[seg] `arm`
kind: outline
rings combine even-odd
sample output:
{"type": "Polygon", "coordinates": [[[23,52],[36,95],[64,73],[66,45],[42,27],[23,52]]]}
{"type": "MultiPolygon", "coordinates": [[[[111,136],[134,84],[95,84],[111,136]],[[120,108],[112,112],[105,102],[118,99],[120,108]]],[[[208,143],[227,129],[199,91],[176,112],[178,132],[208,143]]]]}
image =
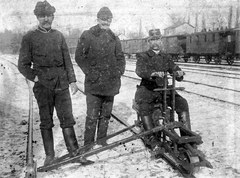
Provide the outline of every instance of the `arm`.
{"type": "Polygon", "coordinates": [[[65,69],[67,72],[68,79],[69,83],[70,84],[77,81],[76,80],[76,79],[74,71],[73,66],[70,55],[69,54],[68,46],[67,45],[64,37],[62,34],[62,52],[65,68],[65,69]]]}
{"type": "Polygon", "coordinates": [[[29,36],[24,36],[22,40],[21,45],[19,56],[18,63],[18,69],[22,75],[28,79],[29,80],[33,82],[36,76],[36,75],[31,67],[32,65],[31,50],[31,46],[29,38],[29,36]]]}
{"type": "Polygon", "coordinates": [[[178,65],[174,63],[175,62],[171,59],[169,59],[169,68],[168,72],[171,74],[174,72],[176,72],[176,80],[178,81],[182,81],[183,79],[183,77],[184,73],[178,65]]]}
{"type": "Polygon", "coordinates": [[[75,54],[75,60],[78,65],[86,75],[88,73],[88,69],[86,64],[87,56],[89,49],[90,45],[90,41],[89,37],[87,33],[87,31],[84,31],[80,37],[78,41],[78,42],[75,54]]]}
{"type": "Polygon", "coordinates": [[[136,55],[137,60],[136,64],[136,68],[135,71],[138,76],[145,79],[150,79],[151,77],[151,75],[154,71],[148,67],[148,65],[146,63],[144,58],[147,56],[143,56],[145,55],[140,53],[136,55]]]}
{"type": "Polygon", "coordinates": [[[125,70],[126,63],[125,58],[123,53],[121,44],[119,39],[117,36],[116,40],[117,38],[116,43],[116,53],[115,51],[117,62],[117,67],[121,74],[124,74],[125,70]]]}

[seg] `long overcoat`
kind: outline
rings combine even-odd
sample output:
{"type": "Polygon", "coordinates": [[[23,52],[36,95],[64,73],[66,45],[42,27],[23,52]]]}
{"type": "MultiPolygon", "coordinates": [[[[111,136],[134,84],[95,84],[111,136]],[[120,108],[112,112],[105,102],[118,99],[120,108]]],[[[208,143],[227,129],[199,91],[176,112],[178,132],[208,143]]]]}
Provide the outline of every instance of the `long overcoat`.
{"type": "Polygon", "coordinates": [[[75,60],[84,73],[85,75],[85,92],[91,94],[107,96],[113,96],[119,93],[119,91],[121,84],[121,76],[124,72],[126,63],[119,38],[110,30],[103,30],[97,25],[83,32],[79,39],[75,55],[75,60]]]}

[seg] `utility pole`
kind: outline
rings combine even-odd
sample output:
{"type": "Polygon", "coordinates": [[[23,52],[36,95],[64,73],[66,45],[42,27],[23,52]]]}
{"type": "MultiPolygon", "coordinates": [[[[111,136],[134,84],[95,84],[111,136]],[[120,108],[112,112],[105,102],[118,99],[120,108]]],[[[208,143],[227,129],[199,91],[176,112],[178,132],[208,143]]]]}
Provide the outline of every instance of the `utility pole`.
{"type": "Polygon", "coordinates": [[[229,13],[228,26],[229,30],[232,26],[232,13],[233,15],[232,10],[232,4],[229,9],[229,13]]]}
{"type": "Polygon", "coordinates": [[[139,38],[143,37],[142,36],[142,21],[140,16],[139,30],[139,38]]]}
{"type": "Polygon", "coordinates": [[[239,9],[240,11],[239,7],[240,9],[239,5],[240,1],[238,0],[237,2],[236,13],[236,17],[235,28],[239,27],[239,14],[240,16],[239,12],[240,14],[239,9]]]}

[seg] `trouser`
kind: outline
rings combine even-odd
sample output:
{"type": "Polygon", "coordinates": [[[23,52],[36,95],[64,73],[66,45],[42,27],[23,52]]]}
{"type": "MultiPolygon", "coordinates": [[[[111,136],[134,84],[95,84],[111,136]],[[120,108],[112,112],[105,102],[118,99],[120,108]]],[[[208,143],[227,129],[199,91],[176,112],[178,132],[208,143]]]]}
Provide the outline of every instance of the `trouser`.
{"type": "Polygon", "coordinates": [[[72,113],[72,104],[69,89],[59,90],[51,90],[47,88],[38,82],[34,84],[33,91],[38,104],[39,109],[40,121],[41,121],[40,125],[40,129],[49,129],[53,127],[54,125],[53,121],[53,117],[54,107],[55,107],[58,118],[60,122],[60,127],[63,128],[68,128],[76,124],[72,113]]]}
{"type": "MultiPolygon", "coordinates": [[[[114,96],[104,96],[88,94],[86,95],[87,109],[87,113],[85,125],[84,140],[84,145],[86,145],[94,142],[95,140],[95,135],[97,129],[97,141],[107,136],[107,131],[109,122],[111,115],[114,100],[114,96]]],[[[102,142],[104,143],[98,143],[103,145],[106,143],[102,142]]]]}
{"type": "MultiPolygon", "coordinates": [[[[139,115],[142,116],[148,116],[152,114],[155,109],[155,104],[162,101],[162,96],[159,92],[155,92],[147,89],[143,86],[138,86],[137,90],[135,94],[135,102],[137,103],[139,110],[139,115]]],[[[176,92],[175,95],[175,110],[178,115],[178,117],[179,121],[183,122],[185,126],[189,129],[191,129],[189,109],[188,103],[186,99],[181,96],[176,92]]],[[[167,98],[167,105],[171,106],[171,98],[170,93],[167,98]]]]}
{"type": "Polygon", "coordinates": [[[78,145],[75,133],[73,126],[75,123],[74,118],[72,112],[72,105],[69,91],[68,89],[62,90],[51,90],[45,87],[38,82],[33,86],[33,91],[39,107],[40,122],[41,120],[40,126],[44,149],[45,150],[46,158],[43,165],[50,165],[54,160],[55,153],[54,150],[54,140],[53,136],[52,127],[54,126],[53,121],[53,112],[55,107],[57,115],[59,119],[61,128],[63,133],[64,139],[67,149],[71,156],[77,155],[78,145]]]}

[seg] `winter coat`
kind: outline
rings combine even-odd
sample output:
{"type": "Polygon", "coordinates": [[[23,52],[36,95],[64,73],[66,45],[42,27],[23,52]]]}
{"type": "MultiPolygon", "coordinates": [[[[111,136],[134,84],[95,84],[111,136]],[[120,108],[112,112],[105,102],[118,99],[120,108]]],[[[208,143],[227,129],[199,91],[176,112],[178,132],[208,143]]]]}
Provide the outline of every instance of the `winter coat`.
{"type": "Polygon", "coordinates": [[[59,31],[51,29],[49,32],[44,31],[39,28],[29,32],[24,36],[22,40],[18,63],[18,68],[21,73],[29,80],[33,81],[36,75],[37,75],[40,83],[46,87],[50,89],[65,89],[69,87],[69,83],[76,82],[74,71],[68,49],[64,36],[59,31]]]}
{"type": "Polygon", "coordinates": [[[124,73],[125,69],[125,65],[126,63],[119,38],[110,30],[104,30],[100,29],[99,25],[97,25],[83,32],[78,42],[78,43],[75,55],[75,59],[77,63],[84,73],[85,75],[85,92],[87,93],[106,96],[113,96],[119,93],[120,85],[121,87],[121,83],[120,76],[124,73]]]}
{"type": "MultiPolygon", "coordinates": [[[[162,53],[157,54],[153,51],[150,48],[148,51],[141,53],[139,53],[135,56],[137,57],[136,68],[136,74],[141,78],[142,78],[140,86],[145,86],[145,87],[150,90],[154,90],[155,88],[159,88],[159,84],[158,84],[151,78],[151,74],[154,72],[162,72],[166,71],[170,73],[171,75],[173,72],[174,71],[179,71],[181,70],[178,65],[175,64],[168,54],[162,53]]],[[[182,77],[177,77],[176,80],[180,81],[184,78],[182,77]]]]}

